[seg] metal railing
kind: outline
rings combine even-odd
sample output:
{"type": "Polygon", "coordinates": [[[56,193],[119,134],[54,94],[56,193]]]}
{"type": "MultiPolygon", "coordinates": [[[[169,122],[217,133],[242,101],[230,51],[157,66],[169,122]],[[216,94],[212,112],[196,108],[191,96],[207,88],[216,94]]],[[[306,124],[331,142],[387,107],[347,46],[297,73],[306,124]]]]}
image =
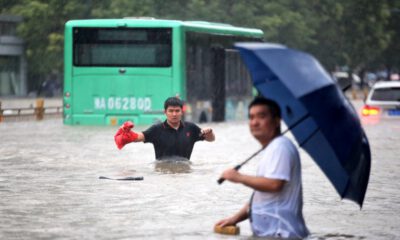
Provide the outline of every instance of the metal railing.
{"type": "Polygon", "coordinates": [[[36,106],[15,108],[2,108],[2,104],[0,100],[0,122],[6,122],[24,120],[42,120],[48,117],[62,117],[63,110],[63,106],[54,106],[44,107],[44,99],[36,99],[36,106]]]}

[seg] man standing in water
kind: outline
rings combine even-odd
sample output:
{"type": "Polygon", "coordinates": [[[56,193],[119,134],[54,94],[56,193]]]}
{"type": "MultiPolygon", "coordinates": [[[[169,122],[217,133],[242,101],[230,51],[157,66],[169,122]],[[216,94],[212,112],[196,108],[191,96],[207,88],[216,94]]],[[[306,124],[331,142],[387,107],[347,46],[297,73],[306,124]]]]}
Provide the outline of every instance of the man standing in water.
{"type": "Polygon", "coordinates": [[[133,128],[133,123],[127,122],[120,128],[115,136],[115,142],[120,150],[125,144],[132,142],[137,142],[152,143],[154,147],[156,159],[161,160],[165,158],[178,157],[189,159],[191,155],[194,145],[197,141],[204,140],[211,142],[215,140],[215,136],[211,128],[200,129],[195,123],[182,121],[183,111],[183,103],[178,97],[169,97],[164,103],[164,112],[167,118],[164,122],[152,125],[152,126],[143,132],[136,133],[130,130],[133,128]]]}
{"type": "Polygon", "coordinates": [[[286,137],[281,135],[280,123],[281,121],[281,112],[278,104],[271,100],[259,97],[257,97],[249,104],[249,125],[251,133],[260,143],[265,149],[261,152],[262,156],[258,167],[256,176],[245,175],[240,173],[234,169],[225,170],[222,175],[223,178],[234,183],[240,183],[255,190],[249,203],[246,203],[242,209],[234,215],[215,223],[220,227],[234,225],[250,217],[251,227],[254,235],[262,237],[287,238],[301,239],[306,237],[309,233],[307,229],[303,218],[302,211],[303,202],[302,197],[301,170],[300,160],[298,150],[290,140],[286,137]]]}

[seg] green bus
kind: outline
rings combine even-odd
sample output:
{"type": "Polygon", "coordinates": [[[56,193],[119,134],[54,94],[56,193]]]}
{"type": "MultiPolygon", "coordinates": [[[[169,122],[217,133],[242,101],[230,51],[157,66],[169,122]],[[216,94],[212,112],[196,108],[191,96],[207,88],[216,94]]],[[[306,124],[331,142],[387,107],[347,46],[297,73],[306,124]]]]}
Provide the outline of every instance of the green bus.
{"type": "Polygon", "coordinates": [[[65,25],[64,69],[64,87],[63,98],[64,124],[73,125],[119,125],[128,120],[138,125],[147,125],[164,119],[163,106],[165,99],[171,96],[177,96],[185,102],[185,119],[196,122],[233,120],[237,111],[243,109],[244,101],[252,96],[252,87],[250,79],[237,51],[232,48],[235,42],[263,41],[263,32],[257,29],[243,28],[225,24],[205,22],[165,20],[147,18],[125,18],[115,19],[70,20],[65,25]]]}

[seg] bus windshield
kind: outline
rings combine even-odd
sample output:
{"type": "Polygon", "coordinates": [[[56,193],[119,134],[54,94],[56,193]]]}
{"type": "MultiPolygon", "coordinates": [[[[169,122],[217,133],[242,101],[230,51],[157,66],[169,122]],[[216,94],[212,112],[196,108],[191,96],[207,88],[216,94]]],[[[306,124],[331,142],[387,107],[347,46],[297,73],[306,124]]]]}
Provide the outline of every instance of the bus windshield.
{"type": "Polygon", "coordinates": [[[171,38],[172,28],[98,28],[76,27],[73,30],[73,62],[74,66],[93,66],[116,67],[170,67],[172,59],[171,42],[171,38]]]}

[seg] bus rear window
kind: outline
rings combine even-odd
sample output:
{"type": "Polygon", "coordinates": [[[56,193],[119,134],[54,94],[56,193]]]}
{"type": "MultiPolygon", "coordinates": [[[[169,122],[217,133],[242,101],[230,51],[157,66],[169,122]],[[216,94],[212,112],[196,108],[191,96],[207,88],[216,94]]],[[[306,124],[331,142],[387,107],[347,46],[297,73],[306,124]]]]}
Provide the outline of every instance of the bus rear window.
{"type": "Polygon", "coordinates": [[[73,46],[74,52],[73,61],[75,66],[94,66],[117,67],[167,67],[171,66],[172,56],[171,45],[171,38],[172,28],[166,28],[86,28],[81,27],[73,29],[74,44],[73,46]]]}

